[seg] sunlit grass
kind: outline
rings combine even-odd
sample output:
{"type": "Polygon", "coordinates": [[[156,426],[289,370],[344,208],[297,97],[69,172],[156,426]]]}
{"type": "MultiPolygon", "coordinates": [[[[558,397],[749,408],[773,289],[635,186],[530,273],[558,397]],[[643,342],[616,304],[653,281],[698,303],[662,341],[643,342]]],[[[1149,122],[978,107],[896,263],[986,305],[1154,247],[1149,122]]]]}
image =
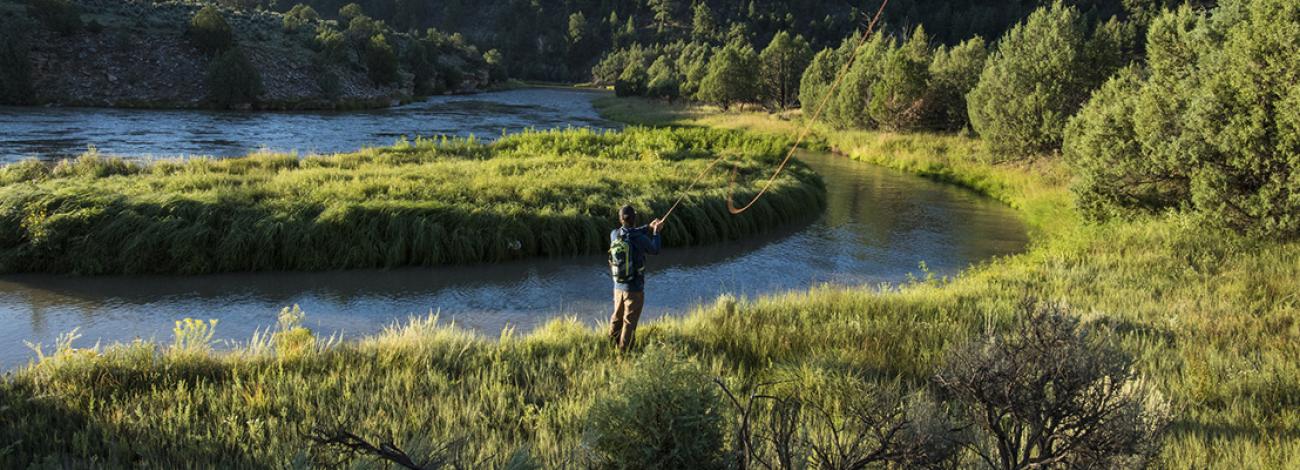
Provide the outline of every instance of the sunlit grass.
{"type": "Polygon", "coordinates": [[[524,132],[487,144],[470,140],[420,140],[346,154],[304,157],[264,152],[233,159],[189,159],[146,164],[90,154],[49,167],[29,161],[0,168],[0,272],[37,271],[96,273],[180,272],[185,273],[261,270],[307,270],[461,263],[592,253],[604,250],[617,207],[631,203],[648,215],[662,214],[710,161],[720,156],[728,160],[690,192],[664,232],[668,246],[701,244],[736,238],[819,213],[825,202],[819,179],[804,167],[782,177],[758,206],[738,218],[726,214],[729,168],[739,168],[738,197],[745,197],[783,149],[785,139],[706,129],[659,130],[635,128],[620,132],[583,130],[524,132]]]}

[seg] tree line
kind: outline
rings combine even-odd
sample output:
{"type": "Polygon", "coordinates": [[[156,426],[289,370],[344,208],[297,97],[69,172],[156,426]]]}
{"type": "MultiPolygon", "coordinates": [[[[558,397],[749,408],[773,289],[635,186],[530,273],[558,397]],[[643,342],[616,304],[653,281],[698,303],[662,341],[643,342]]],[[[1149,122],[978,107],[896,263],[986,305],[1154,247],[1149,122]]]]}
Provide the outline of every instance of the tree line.
{"type": "MultiPolygon", "coordinates": [[[[743,25],[752,44],[766,44],[782,30],[805,38],[815,50],[832,45],[862,25],[862,16],[879,8],[881,1],[849,2],[834,0],[487,0],[447,0],[436,2],[414,0],[204,0],[233,8],[286,11],[300,2],[332,18],[347,4],[356,3],[373,17],[386,22],[399,31],[422,31],[430,27],[451,33],[460,33],[485,50],[499,50],[510,75],[529,80],[586,81],[593,65],[605,54],[637,44],[644,46],[723,39],[731,25],[743,25]],[[707,9],[706,23],[700,24],[697,11],[707,9]]],[[[973,36],[997,37],[1034,10],[1051,2],[1044,0],[891,0],[885,13],[890,31],[908,31],[923,24],[940,43],[955,44],[973,36]]],[[[1170,0],[1070,0],[1070,4],[1091,16],[1099,18],[1157,10],[1170,0]]]]}
{"type": "Polygon", "coordinates": [[[1300,91],[1300,4],[1283,0],[1224,0],[1216,5],[1194,3],[1135,10],[1102,20],[1061,0],[1038,9],[990,43],[977,36],[948,47],[918,25],[907,34],[876,32],[858,49],[852,36],[809,57],[808,41],[781,31],[758,54],[735,24],[721,45],[695,42],[628,48],[610,54],[592,70],[596,81],[613,82],[618,93],[713,103],[726,110],[738,103],[756,103],[778,111],[798,102],[806,107],[827,102],[822,118],[830,126],[855,129],[964,131],[980,136],[996,159],[1006,161],[1036,157],[1064,159],[1076,176],[1075,188],[1082,213],[1094,221],[1183,208],[1211,225],[1261,237],[1292,238],[1300,235],[1300,91]],[[832,82],[852,55],[857,54],[835,94],[826,97],[832,82]],[[804,67],[795,87],[790,70],[804,67]]]}

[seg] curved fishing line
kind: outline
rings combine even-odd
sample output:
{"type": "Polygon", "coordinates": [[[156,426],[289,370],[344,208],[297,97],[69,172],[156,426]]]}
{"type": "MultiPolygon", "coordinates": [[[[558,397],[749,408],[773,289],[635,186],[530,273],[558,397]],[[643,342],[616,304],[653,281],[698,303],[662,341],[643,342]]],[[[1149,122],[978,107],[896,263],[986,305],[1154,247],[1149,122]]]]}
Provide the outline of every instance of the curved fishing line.
{"type": "MultiPolygon", "coordinates": [[[[736,215],[744,212],[750,208],[768,191],[775,181],[793,158],[800,146],[811,132],[812,127],[819,119],[825,108],[855,62],[867,39],[871,36],[889,1],[884,0],[865,30],[858,38],[850,56],[841,69],[824,96],[820,100],[812,115],[802,129],[799,135],[787,154],[778,166],[776,170],[756,195],[746,204],[742,207],[736,208],[734,201],[735,180],[739,168],[733,166],[728,192],[727,203],[728,209],[731,214],[736,215]]],[[[666,220],[685,198],[687,193],[696,186],[709,171],[727,157],[723,155],[715,159],[690,183],[660,220],[666,220]]]]}

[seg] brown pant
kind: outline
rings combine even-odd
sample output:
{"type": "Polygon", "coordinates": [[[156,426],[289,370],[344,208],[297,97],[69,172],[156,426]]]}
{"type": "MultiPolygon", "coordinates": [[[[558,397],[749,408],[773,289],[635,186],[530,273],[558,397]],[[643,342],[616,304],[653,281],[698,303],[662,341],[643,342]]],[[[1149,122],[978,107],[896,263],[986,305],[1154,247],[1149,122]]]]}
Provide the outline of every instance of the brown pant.
{"type": "Polygon", "coordinates": [[[630,292],[615,289],[614,294],[614,311],[610,321],[610,338],[620,349],[625,350],[629,349],[634,341],[636,327],[644,305],[644,292],[630,292]]]}

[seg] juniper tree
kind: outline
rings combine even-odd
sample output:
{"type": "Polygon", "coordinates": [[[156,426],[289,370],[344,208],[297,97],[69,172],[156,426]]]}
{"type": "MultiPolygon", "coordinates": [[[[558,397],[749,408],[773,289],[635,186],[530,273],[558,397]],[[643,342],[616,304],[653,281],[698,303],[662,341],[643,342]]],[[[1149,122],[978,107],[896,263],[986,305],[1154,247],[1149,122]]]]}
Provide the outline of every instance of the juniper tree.
{"type": "Polygon", "coordinates": [[[960,130],[969,126],[966,101],[966,96],[977,84],[987,53],[984,40],[977,36],[950,48],[942,46],[936,50],[929,68],[930,80],[927,106],[931,121],[937,129],[952,131],[960,130]]]}
{"type": "Polygon", "coordinates": [[[868,106],[868,114],[879,127],[889,130],[910,130],[920,127],[925,116],[924,102],[929,78],[929,65],[931,61],[931,54],[928,37],[922,27],[918,26],[906,43],[892,50],[887,54],[880,70],[880,77],[871,85],[871,96],[868,106]]]}
{"type": "Polygon", "coordinates": [[[801,36],[792,36],[787,32],[783,31],[776,34],[770,43],[759,55],[762,97],[772,103],[780,110],[792,106],[798,98],[801,78],[811,59],[811,50],[806,40],[801,36]]]}
{"type": "Polygon", "coordinates": [[[987,61],[979,82],[968,97],[969,114],[974,129],[989,142],[991,148],[1003,157],[1014,158],[1056,151],[1061,146],[1066,120],[1077,111],[1100,81],[1114,72],[1118,61],[1091,63],[1090,58],[1110,56],[1109,52],[1094,49],[1116,45],[1104,40],[1089,41],[1087,24],[1076,9],[1058,0],[1049,7],[1037,9],[1025,22],[1016,25],[998,41],[997,48],[987,61]]]}
{"type": "Polygon", "coordinates": [[[752,47],[743,42],[733,41],[716,53],[710,61],[707,74],[702,81],[699,93],[705,101],[716,104],[727,110],[734,104],[756,101],[758,93],[758,81],[754,73],[757,63],[757,56],[752,47]]]}
{"type": "Polygon", "coordinates": [[[1065,154],[1077,169],[1079,202],[1087,215],[1097,218],[1186,206],[1205,216],[1207,221],[1253,235],[1280,238],[1300,237],[1300,162],[1300,58],[1295,53],[1300,44],[1300,4],[1285,0],[1233,0],[1223,2],[1211,17],[1185,6],[1154,19],[1147,35],[1147,62],[1108,83],[1071,122],[1066,134],[1065,154]]]}
{"type": "Polygon", "coordinates": [[[209,54],[218,54],[234,45],[234,39],[232,29],[218,9],[211,4],[200,9],[192,18],[189,25],[188,34],[194,45],[202,51],[209,54]]]}
{"type": "Polygon", "coordinates": [[[260,73],[240,47],[231,47],[219,56],[209,67],[207,78],[208,102],[213,106],[220,108],[229,108],[241,105],[255,104],[264,90],[260,73]]]}
{"type": "Polygon", "coordinates": [[[377,85],[387,85],[396,82],[399,78],[399,64],[397,56],[393,48],[382,33],[371,37],[366,46],[366,64],[368,77],[377,85]]]}
{"type": "Polygon", "coordinates": [[[680,80],[671,60],[667,55],[660,55],[648,70],[648,83],[646,89],[647,96],[667,99],[671,101],[677,98],[680,93],[680,80]]]}

